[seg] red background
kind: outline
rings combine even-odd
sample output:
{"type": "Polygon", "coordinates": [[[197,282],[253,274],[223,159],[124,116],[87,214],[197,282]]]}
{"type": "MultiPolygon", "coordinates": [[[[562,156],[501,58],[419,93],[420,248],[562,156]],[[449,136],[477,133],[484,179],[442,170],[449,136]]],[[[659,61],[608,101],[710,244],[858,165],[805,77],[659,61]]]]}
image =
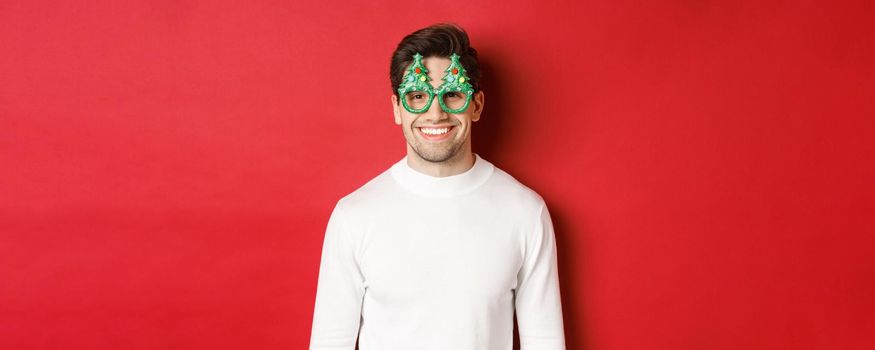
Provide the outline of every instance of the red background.
{"type": "Polygon", "coordinates": [[[600,1],[544,3],[531,1],[446,2],[108,1],[17,1],[0,4],[0,345],[9,349],[303,349],[307,348],[324,227],[334,203],[405,155],[404,140],[390,113],[389,56],[403,35],[433,22],[453,20],[467,29],[484,65],[485,115],[475,126],[474,150],[540,193],[548,201],[557,231],[568,349],[862,349],[875,347],[875,224],[875,141],[873,5],[868,1],[600,1]]]}

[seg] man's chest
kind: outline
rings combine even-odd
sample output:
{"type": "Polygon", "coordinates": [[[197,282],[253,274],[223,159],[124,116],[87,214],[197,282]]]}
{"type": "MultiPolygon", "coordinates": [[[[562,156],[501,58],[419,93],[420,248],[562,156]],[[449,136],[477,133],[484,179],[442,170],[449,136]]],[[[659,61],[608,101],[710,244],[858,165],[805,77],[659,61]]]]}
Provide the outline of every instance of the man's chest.
{"type": "Polygon", "coordinates": [[[463,296],[468,299],[485,301],[498,298],[516,287],[516,277],[523,260],[522,235],[512,222],[486,217],[470,218],[466,217],[446,218],[428,222],[424,217],[418,216],[382,222],[378,220],[370,226],[363,242],[361,263],[362,273],[371,298],[390,300],[394,303],[417,302],[424,298],[439,299],[463,296]]]}

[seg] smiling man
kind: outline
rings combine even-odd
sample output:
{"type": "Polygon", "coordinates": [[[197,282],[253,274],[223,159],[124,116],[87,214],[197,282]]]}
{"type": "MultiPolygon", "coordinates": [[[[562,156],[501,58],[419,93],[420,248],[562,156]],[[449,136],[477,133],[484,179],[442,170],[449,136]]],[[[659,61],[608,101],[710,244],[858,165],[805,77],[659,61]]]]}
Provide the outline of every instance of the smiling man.
{"type": "Polygon", "coordinates": [[[513,317],[515,311],[522,350],[565,350],[555,239],[550,215],[541,196],[475,153],[471,149],[471,130],[484,108],[484,94],[479,88],[480,72],[475,48],[470,47],[467,34],[456,25],[440,24],[418,30],[402,39],[392,56],[390,70],[393,92],[391,99],[395,123],[401,127],[407,144],[407,155],[378,176],[338,201],[328,222],[323,245],[310,344],[310,350],[354,350],[358,341],[359,350],[511,350],[513,345],[513,317]]]}

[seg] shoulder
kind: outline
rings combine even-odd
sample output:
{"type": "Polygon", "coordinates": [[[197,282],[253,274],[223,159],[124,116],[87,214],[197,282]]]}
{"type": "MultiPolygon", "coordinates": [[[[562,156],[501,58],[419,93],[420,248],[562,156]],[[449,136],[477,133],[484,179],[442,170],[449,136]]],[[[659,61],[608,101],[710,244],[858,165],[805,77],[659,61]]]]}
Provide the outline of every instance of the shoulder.
{"type": "Polygon", "coordinates": [[[541,195],[500,168],[495,167],[494,173],[488,184],[490,187],[489,189],[500,202],[511,203],[519,209],[523,213],[540,212],[542,207],[545,206],[545,201],[541,195]]]}
{"type": "Polygon", "coordinates": [[[541,221],[541,214],[546,206],[545,201],[539,193],[499,167],[495,166],[493,173],[479,193],[476,199],[478,206],[487,208],[490,213],[516,228],[516,232],[527,232],[541,221]]]}
{"type": "Polygon", "coordinates": [[[397,196],[397,187],[391,176],[391,168],[385,170],[348,194],[340,198],[336,204],[335,210],[343,212],[344,215],[351,218],[362,216],[367,217],[372,211],[390,204],[397,196]]]}

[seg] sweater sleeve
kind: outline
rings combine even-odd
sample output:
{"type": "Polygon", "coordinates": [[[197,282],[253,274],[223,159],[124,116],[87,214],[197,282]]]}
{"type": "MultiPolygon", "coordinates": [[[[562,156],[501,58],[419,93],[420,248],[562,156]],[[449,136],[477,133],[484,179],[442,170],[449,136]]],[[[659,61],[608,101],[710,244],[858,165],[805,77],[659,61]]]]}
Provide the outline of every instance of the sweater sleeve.
{"type": "Polygon", "coordinates": [[[323,244],[317,287],[309,350],[355,350],[361,318],[361,308],[364,291],[364,281],[355,252],[353,237],[346,223],[339,201],[329,218],[323,244]]]}
{"type": "Polygon", "coordinates": [[[533,230],[526,240],[525,256],[523,264],[518,274],[518,286],[515,292],[515,305],[521,346],[521,350],[565,350],[565,344],[563,323],[558,274],[555,237],[551,218],[545,204],[541,204],[540,213],[533,230]]]}

